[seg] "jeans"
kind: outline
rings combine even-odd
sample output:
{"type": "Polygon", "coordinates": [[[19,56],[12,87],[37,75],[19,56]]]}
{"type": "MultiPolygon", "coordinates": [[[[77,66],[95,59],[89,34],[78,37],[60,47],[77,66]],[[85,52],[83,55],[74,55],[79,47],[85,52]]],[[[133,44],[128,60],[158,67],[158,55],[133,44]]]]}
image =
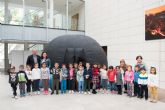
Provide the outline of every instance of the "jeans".
{"type": "Polygon", "coordinates": [[[66,93],[67,83],[66,79],[63,79],[61,82],[61,93],[66,93]]]}
{"type": "Polygon", "coordinates": [[[108,79],[103,79],[102,78],[101,83],[103,89],[107,89],[107,85],[108,79]]]}
{"type": "Polygon", "coordinates": [[[113,81],[109,81],[110,91],[115,91],[115,82],[113,81]]]}
{"type": "Polygon", "coordinates": [[[24,82],[20,82],[19,85],[20,92],[20,96],[25,96],[25,87],[26,83],[24,82]]]}
{"type": "Polygon", "coordinates": [[[33,92],[40,91],[39,87],[40,79],[35,79],[37,80],[33,80],[32,84],[33,92]]]}
{"type": "Polygon", "coordinates": [[[79,92],[84,91],[84,81],[78,81],[78,86],[79,92]]]}

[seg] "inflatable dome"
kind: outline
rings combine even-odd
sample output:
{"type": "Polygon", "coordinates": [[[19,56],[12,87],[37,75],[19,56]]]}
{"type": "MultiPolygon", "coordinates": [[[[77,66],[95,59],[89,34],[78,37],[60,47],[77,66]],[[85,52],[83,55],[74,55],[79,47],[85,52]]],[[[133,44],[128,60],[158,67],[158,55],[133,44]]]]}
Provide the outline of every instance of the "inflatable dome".
{"type": "Polygon", "coordinates": [[[92,64],[96,63],[101,65],[103,64],[107,65],[107,58],[105,53],[101,46],[93,39],[87,36],[81,35],[64,35],[56,38],[49,42],[49,43],[46,47],[44,51],[47,52],[48,55],[51,60],[52,65],[54,65],[55,62],[57,62],[61,65],[63,63],[67,64],[72,63],[84,62],[83,63],[84,65],[86,61],[92,64]]]}

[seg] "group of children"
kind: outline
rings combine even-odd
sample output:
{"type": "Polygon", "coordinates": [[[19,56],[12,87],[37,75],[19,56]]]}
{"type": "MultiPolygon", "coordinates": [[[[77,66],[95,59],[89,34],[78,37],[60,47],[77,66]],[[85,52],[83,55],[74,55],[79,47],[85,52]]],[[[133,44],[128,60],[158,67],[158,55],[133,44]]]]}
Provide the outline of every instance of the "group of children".
{"type": "Polygon", "coordinates": [[[146,68],[138,66],[137,64],[134,68],[130,65],[127,65],[127,68],[125,72],[120,66],[116,66],[115,68],[111,66],[110,65],[108,69],[105,64],[101,66],[96,64],[90,65],[90,63],[86,63],[83,67],[82,63],[78,64],[77,63],[73,64],[69,64],[68,67],[64,64],[62,64],[62,68],[60,68],[58,63],[55,63],[53,68],[51,69],[48,68],[45,62],[41,63],[41,68],[38,67],[40,66],[36,63],[32,69],[29,65],[27,65],[25,70],[23,65],[20,65],[18,74],[15,71],[15,67],[11,67],[10,71],[9,72],[9,83],[10,83],[13,90],[13,92],[14,98],[18,98],[17,95],[17,85],[19,84],[20,93],[20,97],[24,97],[27,95],[35,95],[40,94],[41,90],[43,90],[43,94],[48,95],[49,93],[49,87],[51,90],[51,96],[56,90],[56,94],[59,94],[59,87],[60,89],[61,94],[66,94],[68,89],[69,93],[72,93],[78,92],[81,94],[92,94],[90,93],[96,94],[99,92],[106,93],[117,94],[122,95],[123,91],[123,86],[125,85],[126,86],[125,91],[129,97],[136,97],[141,98],[145,97],[146,100],[148,100],[148,87],[150,94],[151,102],[157,102],[157,94],[158,80],[157,76],[156,69],[155,67],[151,67],[150,72],[151,73],[147,75],[146,68]]]}

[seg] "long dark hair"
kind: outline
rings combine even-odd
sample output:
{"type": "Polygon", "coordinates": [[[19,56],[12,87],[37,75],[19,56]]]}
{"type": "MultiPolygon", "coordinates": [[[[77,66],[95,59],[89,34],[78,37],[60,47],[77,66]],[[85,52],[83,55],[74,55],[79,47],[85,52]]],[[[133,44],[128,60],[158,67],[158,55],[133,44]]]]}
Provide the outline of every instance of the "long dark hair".
{"type": "MultiPolygon", "coordinates": [[[[43,52],[42,51],[41,58],[42,60],[43,58],[43,54],[46,53],[46,54],[47,55],[47,52],[43,52]]],[[[46,59],[49,57],[47,56],[46,57],[46,59]]]]}

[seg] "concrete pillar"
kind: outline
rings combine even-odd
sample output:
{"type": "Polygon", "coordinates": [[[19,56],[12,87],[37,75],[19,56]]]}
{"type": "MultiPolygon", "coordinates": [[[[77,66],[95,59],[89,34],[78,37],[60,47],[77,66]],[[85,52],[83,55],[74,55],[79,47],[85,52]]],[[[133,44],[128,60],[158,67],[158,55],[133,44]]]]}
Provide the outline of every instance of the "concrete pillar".
{"type": "Polygon", "coordinates": [[[5,74],[9,74],[7,72],[10,67],[9,63],[8,54],[8,43],[4,43],[4,66],[5,74]]]}
{"type": "Polygon", "coordinates": [[[25,52],[27,50],[29,50],[29,44],[28,43],[24,43],[24,48],[25,52]]]}
{"type": "Polygon", "coordinates": [[[53,0],[49,0],[49,27],[53,27],[54,23],[53,21],[54,15],[54,1],[53,0]]]}
{"type": "Polygon", "coordinates": [[[5,10],[5,13],[4,11],[5,16],[4,20],[5,24],[9,24],[11,19],[10,12],[9,8],[8,7],[9,0],[5,0],[4,3],[5,8],[4,6],[5,10]]]}

